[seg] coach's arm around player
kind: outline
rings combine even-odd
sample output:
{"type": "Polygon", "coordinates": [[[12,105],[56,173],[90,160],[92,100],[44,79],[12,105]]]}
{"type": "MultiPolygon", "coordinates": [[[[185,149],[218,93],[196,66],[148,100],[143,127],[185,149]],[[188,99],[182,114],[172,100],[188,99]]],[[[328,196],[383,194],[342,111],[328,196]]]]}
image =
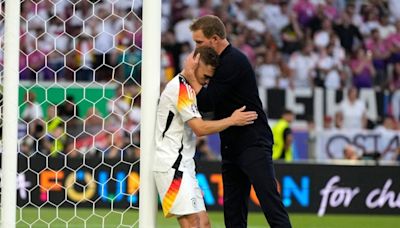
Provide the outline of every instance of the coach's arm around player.
{"type": "Polygon", "coordinates": [[[201,118],[193,118],[187,122],[195,134],[199,137],[222,131],[231,126],[242,126],[254,123],[254,120],[257,119],[258,114],[254,111],[245,111],[246,106],[244,106],[234,111],[230,117],[225,118],[218,121],[208,121],[201,118]]]}

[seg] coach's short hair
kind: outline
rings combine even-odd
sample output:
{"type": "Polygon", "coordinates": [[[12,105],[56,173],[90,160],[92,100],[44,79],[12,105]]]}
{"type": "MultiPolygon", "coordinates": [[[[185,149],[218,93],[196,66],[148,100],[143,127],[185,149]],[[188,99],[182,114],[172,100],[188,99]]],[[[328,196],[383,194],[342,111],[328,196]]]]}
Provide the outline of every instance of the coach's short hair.
{"type": "Polygon", "coordinates": [[[225,39],[226,37],[226,32],[225,27],[223,23],[219,17],[212,15],[205,15],[193,21],[193,22],[190,27],[190,30],[193,31],[202,30],[204,35],[206,38],[210,38],[214,35],[218,35],[221,39],[225,39]]]}
{"type": "Polygon", "coordinates": [[[197,56],[195,55],[200,54],[200,61],[201,61],[206,65],[210,65],[214,67],[214,68],[218,66],[219,62],[218,54],[217,53],[213,48],[204,46],[205,47],[200,47],[196,48],[194,52],[194,56],[197,56]]]}

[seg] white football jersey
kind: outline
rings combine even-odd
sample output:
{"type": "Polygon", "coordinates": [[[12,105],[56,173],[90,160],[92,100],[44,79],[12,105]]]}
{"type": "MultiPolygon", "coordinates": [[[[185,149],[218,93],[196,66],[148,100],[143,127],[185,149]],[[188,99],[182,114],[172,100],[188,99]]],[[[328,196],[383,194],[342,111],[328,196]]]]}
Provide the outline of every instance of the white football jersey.
{"type": "Polygon", "coordinates": [[[184,166],[188,168],[192,166],[194,170],[194,162],[193,158],[195,153],[196,137],[192,130],[186,122],[193,118],[202,118],[198,110],[196,96],[195,92],[182,75],[176,75],[166,86],[160,97],[157,111],[156,124],[156,136],[155,134],[156,148],[153,171],[166,171],[172,167],[177,168],[184,166]]]}

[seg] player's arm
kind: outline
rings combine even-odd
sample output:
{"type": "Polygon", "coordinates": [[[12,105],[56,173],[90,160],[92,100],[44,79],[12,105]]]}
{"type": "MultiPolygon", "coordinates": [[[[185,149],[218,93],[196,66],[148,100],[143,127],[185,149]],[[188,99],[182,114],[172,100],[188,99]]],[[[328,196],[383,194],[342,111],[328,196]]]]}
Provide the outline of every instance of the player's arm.
{"type": "Polygon", "coordinates": [[[246,107],[244,106],[238,109],[233,112],[231,116],[220,120],[212,121],[207,121],[200,118],[193,118],[187,121],[188,125],[192,128],[193,132],[198,136],[203,136],[222,131],[231,126],[242,126],[252,124],[258,115],[255,111],[244,111],[246,107]]]}

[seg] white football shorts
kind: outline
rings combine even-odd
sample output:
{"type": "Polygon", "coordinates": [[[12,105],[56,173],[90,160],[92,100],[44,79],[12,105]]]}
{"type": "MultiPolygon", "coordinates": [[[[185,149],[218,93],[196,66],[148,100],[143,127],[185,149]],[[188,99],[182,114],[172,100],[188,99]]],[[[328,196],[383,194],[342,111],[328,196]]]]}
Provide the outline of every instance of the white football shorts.
{"type": "Polygon", "coordinates": [[[180,216],[192,214],[201,212],[206,210],[203,198],[203,195],[201,190],[196,179],[194,170],[187,170],[182,171],[172,168],[165,172],[153,171],[157,188],[161,201],[164,214],[165,217],[180,216]]]}

